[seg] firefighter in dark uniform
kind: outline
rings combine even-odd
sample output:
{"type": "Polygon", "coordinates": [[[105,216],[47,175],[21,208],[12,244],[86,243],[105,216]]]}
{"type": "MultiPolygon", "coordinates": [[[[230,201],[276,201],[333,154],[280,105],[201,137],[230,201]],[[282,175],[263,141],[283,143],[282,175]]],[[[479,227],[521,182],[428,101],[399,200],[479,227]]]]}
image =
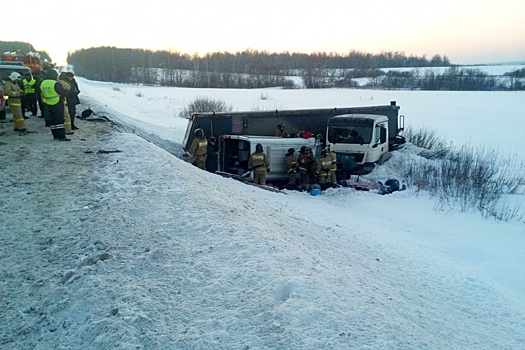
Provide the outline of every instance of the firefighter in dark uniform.
{"type": "Polygon", "coordinates": [[[44,118],[44,105],[41,96],[41,91],[40,86],[42,82],[45,78],[45,74],[42,70],[38,70],[34,72],[33,77],[34,77],[36,81],[35,86],[35,95],[37,100],[38,106],[40,110],[40,115],[39,113],[38,118],[44,118]]]}
{"type": "Polygon", "coordinates": [[[54,139],[61,141],[70,141],[70,139],[65,137],[64,118],[64,100],[67,93],[62,84],[57,81],[58,75],[57,71],[53,69],[49,69],[46,73],[45,80],[40,84],[41,95],[47,114],[49,125],[54,139]]]}
{"type": "Polygon", "coordinates": [[[219,151],[217,143],[217,139],[215,137],[211,137],[208,139],[207,152],[206,160],[205,162],[206,170],[210,172],[215,173],[218,169],[218,159],[219,151]]]}
{"type": "Polygon", "coordinates": [[[194,131],[195,137],[188,151],[184,156],[193,156],[193,160],[192,164],[206,171],[207,147],[208,143],[203,130],[199,128],[194,131]]]}
{"type": "Polygon", "coordinates": [[[285,126],[284,123],[280,123],[276,128],[275,130],[275,134],[273,134],[277,137],[281,137],[284,138],[289,136],[288,132],[285,130],[285,126]]]}
{"type": "Polygon", "coordinates": [[[291,185],[295,185],[296,183],[297,161],[297,159],[295,155],[295,149],[293,148],[289,148],[287,153],[285,156],[285,168],[287,172],[289,175],[289,180],[288,184],[291,185]]]}
{"type": "Polygon", "coordinates": [[[254,183],[261,185],[266,185],[266,175],[270,170],[270,164],[267,155],[263,151],[263,147],[259,142],[256,146],[255,152],[251,154],[248,163],[248,168],[253,171],[254,175],[254,183]]]}
{"type": "Polygon", "coordinates": [[[312,148],[310,147],[306,147],[306,153],[311,160],[308,164],[308,170],[307,172],[310,185],[311,184],[316,184],[317,182],[317,176],[316,172],[317,168],[317,162],[315,157],[312,152],[312,148]]]}

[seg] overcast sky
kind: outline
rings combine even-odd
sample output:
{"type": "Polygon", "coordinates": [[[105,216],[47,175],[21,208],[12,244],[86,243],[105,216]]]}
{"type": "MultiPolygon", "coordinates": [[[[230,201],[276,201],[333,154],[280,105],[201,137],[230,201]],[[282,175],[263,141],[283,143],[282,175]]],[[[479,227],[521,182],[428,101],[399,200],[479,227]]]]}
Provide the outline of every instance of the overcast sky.
{"type": "Polygon", "coordinates": [[[335,52],[344,54],[352,50],[374,53],[385,51],[398,51],[430,58],[435,54],[446,55],[454,63],[464,64],[525,61],[525,0],[444,0],[438,1],[416,0],[324,0],[266,0],[262,1],[240,0],[170,0],[127,0],[53,1],[44,5],[41,1],[26,0],[27,18],[21,11],[18,22],[12,22],[9,31],[5,25],[1,41],[26,41],[34,45],[36,50],[47,51],[56,63],[65,64],[67,53],[83,48],[106,46],[160,50],[170,50],[193,54],[202,54],[219,51],[238,52],[249,48],[274,52],[335,52]]]}

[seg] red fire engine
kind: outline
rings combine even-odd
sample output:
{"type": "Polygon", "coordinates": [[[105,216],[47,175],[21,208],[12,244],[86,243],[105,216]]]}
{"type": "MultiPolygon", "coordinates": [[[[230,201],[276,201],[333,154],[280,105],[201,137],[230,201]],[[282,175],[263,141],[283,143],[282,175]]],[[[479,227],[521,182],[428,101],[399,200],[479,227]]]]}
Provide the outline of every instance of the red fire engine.
{"type": "Polygon", "coordinates": [[[22,62],[23,65],[30,67],[32,72],[34,72],[41,69],[43,63],[38,52],[29,52],[24,54],[20,51],[15,52],[6,52],[2,55],[1,60],[8,62],[22,62]]]}

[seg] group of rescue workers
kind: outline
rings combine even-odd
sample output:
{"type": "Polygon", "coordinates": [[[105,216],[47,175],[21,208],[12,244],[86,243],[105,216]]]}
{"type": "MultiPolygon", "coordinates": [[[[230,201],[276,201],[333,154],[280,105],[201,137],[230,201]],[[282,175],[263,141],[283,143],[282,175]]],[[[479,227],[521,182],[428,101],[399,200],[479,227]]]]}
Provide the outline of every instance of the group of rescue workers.
{"type": "Polygon", "coordinates": [[[300,189],[304,190],[309,185],[319,184],[323,190],[329,187],[338,187],[336,175],[337,170],[336,155],[329,147],[322,149],[319,159],[314,156],[311,147],[302,146],[297,157],[295,155],[295,149],[290,148],[285,156],[285,161],[286,169],[289,175],[288,188],[293,189],[297,188],[297,172],[299,175],[299,181],[300,189]]]}
{"type": "MultiPolygon", "coordinates": [[[[289,175],[289,182],[287,187],[290,189],[296,189],[299,184],[299,189],[304,190],[309,185],[319,184],[322,189],[330,187],[338,187],[337,182],[337,157],[335,152],[331,150],[329,145],[322,149],[319,159],[314,156],[311,147],[303,146],[301,147],[298,155],[296,157],[294,148],[289,149],[285,156],[285,162],[286,170],[289,175]],[[299,173],[299,179],[296,178],[299,173]]],[[[281,123],[276,127],[274,136],[279,137],[288,137],[292,136],[285,129],[285,125],[281,123]]],[[[308,138],[313,136],[311,132],[307,131],[303,131],[294,136],[299,137],[308,138]]]]}
{"type": "MultiPolygon", "coordinates": [[[[336,175],[337,169],[336,154],[331,150],[329,146],[323,149],[318,160],[313,153],[311,147],[302,146],[297,156],[294,148],[289,148],[284,157],[285,168],[289,176],[287,188],[294,189],[306,190],[308,185],[319,184],[322,189],[330,187],[338,187],[336,175]]],[[[218,155],[219,151],[215,137],[206,138],[203,130],[200,128],[194,131],[195,137],[184,157],[193,157],[192,164],[204,170],[212,172],[216,172],[218,168],[218,155]]],[[[248,173],[253,172],[254,183],[260,185],[266,185],[266,174],[271,171],[268,157],[264,152],[262,144],[258,143],[255,148],[255,152],[251,153],[248,160],[248,173]]],[[[283,129],[281,123],[278,127],[283,129]]],[[[283,137],[284,133],[278,136],[283,137]]]]}
{"type": "Polygon", "coordinates": [[[53,138],[60,141],[71,141],[65,136],[75,133],[71,130],[78,130],[74,123],[74,119],[76,114],[76,107],[80,102],[78,96],[80,91],[74,77],[73,72],[62,72],[59,74],[54,68],[50,68],[35,72],[35,74],[25,73],[23,80],[20,73],[16,72],[11,73],[4,85],[4,95],[7,99],[7,103],[13,115],[13,130],[21,135],[26,135],[31,132],[26,129],[25,119],[29,118],[25,115],[26,111],[31,112],[31,116],[36,116],[39,108],[41,113],[38,117],[45,118],[46,126],[50,127],[53,138]]]}

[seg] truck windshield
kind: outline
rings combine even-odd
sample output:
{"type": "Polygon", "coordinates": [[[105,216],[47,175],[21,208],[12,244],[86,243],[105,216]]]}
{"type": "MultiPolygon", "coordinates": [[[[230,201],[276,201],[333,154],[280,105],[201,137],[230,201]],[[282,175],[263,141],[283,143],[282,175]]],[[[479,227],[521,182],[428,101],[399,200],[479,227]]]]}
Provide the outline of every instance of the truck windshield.
{"type": "Polygon", "coordinates": [[[373,130],[371,126],[357,126],[347,125],[345,126],[330,126],[328,132],[328,141],[331,143],[362,144],[367,144],[371,143],[373,130]]]}

